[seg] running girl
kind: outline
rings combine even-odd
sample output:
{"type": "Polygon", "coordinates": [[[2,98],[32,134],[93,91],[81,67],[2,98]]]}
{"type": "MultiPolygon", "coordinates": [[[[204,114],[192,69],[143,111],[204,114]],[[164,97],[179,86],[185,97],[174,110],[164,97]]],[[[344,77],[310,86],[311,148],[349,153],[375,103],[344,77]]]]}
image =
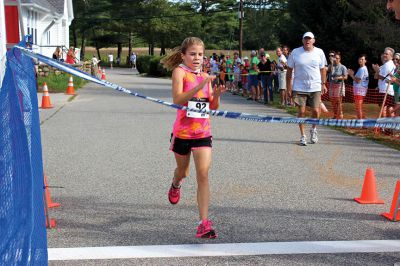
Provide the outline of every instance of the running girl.
{"type": "MultiPolygon", "coordinates": [[[[175,204],[179,203],[181,186],[185,177],[189,175],[190,154],[193,154],[196,171],[197,186],[197,200],[199,211],[200,220],[196,235],[197,238],[216,238],[217,234],[212,227],[212,223],[208,218],[208,213],[210,194],[208,175],[211,162],[211,153],[212,141],[210,121],[208,114],[178,110],[172,133],[170,150],[174,152],[177,165],[168,194],[168,197],[171,204],[175,204]]],[[[201,72],[205,47],[201,39],[194,37],[189,37],[184,40],[180,47],[174,49],[172,53],[166,57],[163,61],[164,66],[169,70],[173,70],[172,77],[172,94],[174,104],[184,105],[194,109],[218,109],[220,100],[220,95],[225,91],[225,87],[221,85],[212,87],[211,82],[217,77],[201,72]]]]}

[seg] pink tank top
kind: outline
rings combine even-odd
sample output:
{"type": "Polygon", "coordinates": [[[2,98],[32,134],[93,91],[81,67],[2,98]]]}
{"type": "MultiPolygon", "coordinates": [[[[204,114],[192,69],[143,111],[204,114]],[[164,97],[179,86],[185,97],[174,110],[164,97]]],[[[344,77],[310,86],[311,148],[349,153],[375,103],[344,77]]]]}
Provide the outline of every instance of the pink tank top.
{"type": "MultiPolygon", "coordinates": [[[[195,118],[187,116],[187,111],[183,110],[177,110],[177,114],[173,129],[173,136],[184,139],[192,139],[205,138],[211,136],[211,126],[209,118],[195,118]]],[[[179,67],[185,71],[185,75],[183,81],[183,92],[190,91],[203,81],[207,74],[202,72],[196,73],[191,69],[182,64],[179,67]]],[[[196,93],[191,101],[200,104],[211,101],[211,83],[205,85],[202,89],[196,93]]],[[[188,106],[187,102],[184,106],[188,106]]]]}

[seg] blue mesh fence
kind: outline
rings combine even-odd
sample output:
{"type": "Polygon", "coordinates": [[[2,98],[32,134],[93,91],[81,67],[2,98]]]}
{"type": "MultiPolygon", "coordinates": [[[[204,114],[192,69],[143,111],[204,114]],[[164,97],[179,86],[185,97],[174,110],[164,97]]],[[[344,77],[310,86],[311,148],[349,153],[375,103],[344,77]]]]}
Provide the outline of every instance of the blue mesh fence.
{"type": "MultiPolygon", "coordinates": [[[[43,191],[44,186],[40,126],[37,98],[37,87],[33,62],[31,58],[23,54],[19,49],[14,48],[7,52],[6,70],[0,92],[0,265],[47,265],[47,243],[45,223],[43,191]]],[[[21,46],[25,47],[25,42],[20,42],[21,46]]]]}

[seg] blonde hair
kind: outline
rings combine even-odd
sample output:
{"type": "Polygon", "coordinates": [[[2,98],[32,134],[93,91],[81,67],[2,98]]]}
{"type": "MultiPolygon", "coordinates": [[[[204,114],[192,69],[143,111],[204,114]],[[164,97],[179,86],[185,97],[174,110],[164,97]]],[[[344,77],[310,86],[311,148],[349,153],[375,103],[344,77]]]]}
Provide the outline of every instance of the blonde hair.
{"type": "Polygon", "coordinates": [[[172,70],[178,66],[183,62],[182,59],[181,55],[186,53],[187,49],[191,46],[195,45],[199,45],[205,47],[203,42],[200,38],[196,37],[189,37],[185,39],[184,40],[180,46],[174,48],[171,52],[171,53],[161,60],[161,62],[166,69],[168,70],[172,70]]]}

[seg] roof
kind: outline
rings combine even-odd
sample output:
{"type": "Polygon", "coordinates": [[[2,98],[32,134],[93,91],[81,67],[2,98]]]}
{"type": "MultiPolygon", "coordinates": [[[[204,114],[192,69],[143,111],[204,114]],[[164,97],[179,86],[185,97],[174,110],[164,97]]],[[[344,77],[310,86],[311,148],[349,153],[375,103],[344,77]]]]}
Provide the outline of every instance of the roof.
{"type": "Polygon", "coordinates": [[[65,0],[46,0],[51,4],[52,4],[58,13],[63,14],[64,12],[64,6],[65,0]]]}
{"type": "Polygon", "coordinates": [[[63,14],[64,12],[64,6],[65,0],[21,0],[22,5],[33,5],[38,6],[42,8],[47,9],[51,11],[55,12],[59,14],[63,14]]]}

